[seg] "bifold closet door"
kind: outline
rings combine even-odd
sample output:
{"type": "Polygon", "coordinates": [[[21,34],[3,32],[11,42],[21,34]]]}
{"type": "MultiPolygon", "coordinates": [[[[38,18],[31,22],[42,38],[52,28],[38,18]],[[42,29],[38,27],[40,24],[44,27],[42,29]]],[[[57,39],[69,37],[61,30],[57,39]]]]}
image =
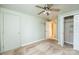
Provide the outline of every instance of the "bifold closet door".
{"type": "Polygon", "coordinates": [[[20,43],[19,32],[19,16],[16,15],[16,14],[5,12],[4,15],[4,51],[10,50],[13,49],[20,47],[20,43]]]}

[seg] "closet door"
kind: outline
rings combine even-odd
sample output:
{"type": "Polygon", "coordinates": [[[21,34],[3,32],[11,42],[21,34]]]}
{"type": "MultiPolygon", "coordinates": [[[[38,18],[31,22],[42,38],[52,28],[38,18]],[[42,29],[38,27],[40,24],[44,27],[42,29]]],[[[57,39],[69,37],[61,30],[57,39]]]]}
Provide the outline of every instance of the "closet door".
{"type": "Polygon", "coordinates": [[[20,43],[19,32],[19,16],[18,16],[15,14],[7,12],[5,12],[4,15],[4,51],[5,51],[13,49],[20,47],[20,43]]]}

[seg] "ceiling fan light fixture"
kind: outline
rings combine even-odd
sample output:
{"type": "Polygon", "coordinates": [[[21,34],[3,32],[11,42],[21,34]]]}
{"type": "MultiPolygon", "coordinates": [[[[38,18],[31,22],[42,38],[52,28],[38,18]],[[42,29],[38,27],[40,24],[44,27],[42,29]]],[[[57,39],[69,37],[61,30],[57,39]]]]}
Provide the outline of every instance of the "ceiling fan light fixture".
{"type": "Polygon", "coordinates": [[[43,14],[48,15],[52,12],[49,11],[47,10],[46,9],[44,13],[43,11],[43,14]]]}
{"type": "Polygon", "coordinates": [[[44,7],[36,5],[38,6],[35,6],[44,10],[40,12],[39,11],[38,15],[43,14],[47,16],[50,16],[52,13],[52,11],[59,11],[61,9],[51,8],[53,6],[49,4],[45,4],[45,6],[44,7]]]}

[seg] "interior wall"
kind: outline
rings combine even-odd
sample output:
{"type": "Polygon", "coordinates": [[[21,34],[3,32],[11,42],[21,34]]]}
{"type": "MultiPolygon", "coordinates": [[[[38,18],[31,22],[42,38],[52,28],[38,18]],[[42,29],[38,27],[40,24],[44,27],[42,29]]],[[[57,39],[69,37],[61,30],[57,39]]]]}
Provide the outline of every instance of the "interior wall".
{"type": "Polygon", "coordinates": [[[63,26],[64,23],[63,16],[59,15],[57,21],[57,36],[58,44],[60,44],[63,48],[64,44],[64,24],[63,26]]]}
{"type": "Polygon", "coordinates": [[[26,16],[22,16],[21,19],[21,34],[22,38],[21,36],[22,40],[22,44],[26,44],[30,42],[36,41],[42,39],[46,38],[45,37],[45,26],[44,19],[37,17],[29,15],[24,15],[26,16]]]}
{"type": "MultiPolygon", "coordinates": [[[[44,40],[45,37],[45,20],[42,18],[36,16],[28,15],[28,14],[21,13],[16,11],[13,11],[14,10],[6,9],[6,8],[0,8],[1,9],[1,15],[2,15],[2,18],[0,18],[0,20],[1,22],[0,22],[2,27],[0,27],[2,30],[4,25],[3,23],[3,17],[4,17],[6,11],[7,13],[14,14],[14,15],[17,15],[19,17],[19,23],[20,25],[19,26],[20,26],[20,29],[19,29],[20,32],[17,34],[20,35],[20,39],[19,40],[21,41],[21,45],[27,45],[28,43],[30,43],[30,42],[35,42],[35,41],[44,40]]],[[[3,41],[5,40],[2,37],[1,40],[0,39],[1,43],[0,44],[3,45],[0,47],[2,50],[1,51],[3,51],[3,47],[4,45],[3,44],[4,44],[3,41]]],[[[0,35],[0,36],[5,36],[2,34],[2,35],[0,35]]],[[[4,31],[0,30],[1,31],[1,33],[4,31]]],[[[12,19],[14,19],[13,17],[12,19]]],[[[0,16],[1,17],[1,16],[0,16]]],[[[15,43],[14,44],[15,44],[15,43]]]]}
{"type": "MultiPolygon", "coordinates": [[[[1,46],[1,19],[0,21],[0,48],[1,46]]],[[[0,13],[0,20],[1,18],[1,11],[0,13]]],[[[0,50],[1,52],[1,47],[0,50]]]]}

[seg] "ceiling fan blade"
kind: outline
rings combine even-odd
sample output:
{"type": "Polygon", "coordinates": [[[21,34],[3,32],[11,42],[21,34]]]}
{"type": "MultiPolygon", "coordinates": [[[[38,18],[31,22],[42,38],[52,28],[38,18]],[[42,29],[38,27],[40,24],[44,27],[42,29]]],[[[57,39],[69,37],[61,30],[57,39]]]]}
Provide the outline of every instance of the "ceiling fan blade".
{"type": "Polygon", "coordinates": [[[60,9],[56,9],[52,8],[54,9],[48,9],[51,11],[60,11],[60,9]]]}
{"type": "Polygon", "coordinates": [[[44,12],[46,12],[44,10],[38,13],[38,15],[39,15],[44,12]]]}
{"type": "Polygon", "coordinates": [[[42,9],[43,9],[45,8],[37,5],[35,6],[42,9]]]}

